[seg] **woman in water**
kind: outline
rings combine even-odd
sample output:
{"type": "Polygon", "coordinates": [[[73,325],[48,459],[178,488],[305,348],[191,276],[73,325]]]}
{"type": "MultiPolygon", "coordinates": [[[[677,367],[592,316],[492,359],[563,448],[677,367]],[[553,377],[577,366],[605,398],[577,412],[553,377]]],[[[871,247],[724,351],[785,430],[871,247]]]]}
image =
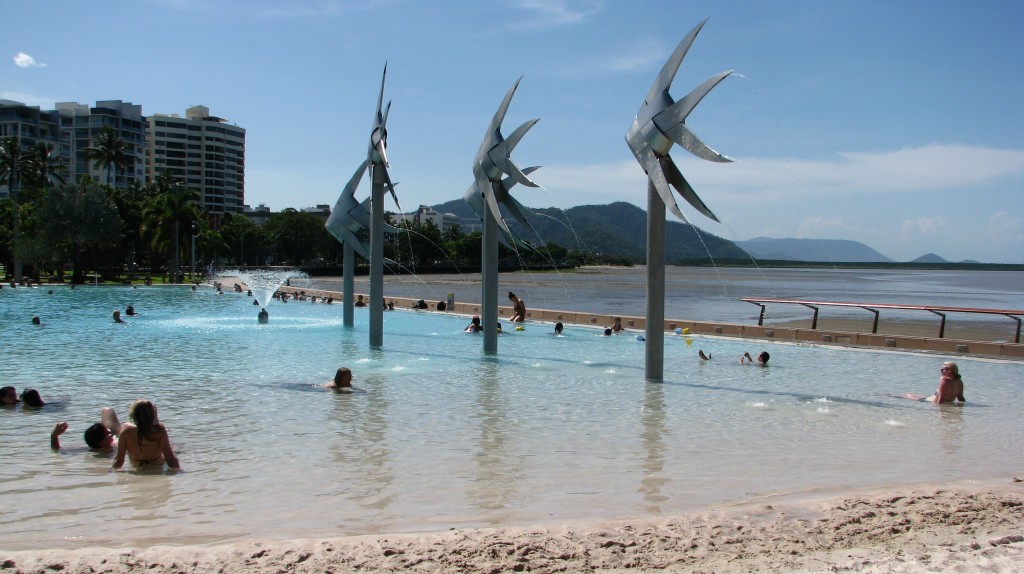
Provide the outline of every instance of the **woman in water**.
{"type": "Polygon", "coordinates": [[[180,468],[179,462],[172,449],[166,429],[158,420],[155,404],[147,400],[137,400],[130,406],[129,415],[131,422],[123,424],[120,432],[117,451],[113,465],[114,469],[122,468],[126,453],[133,466],[144,466],[167,463],[168,467],[175,469],[180,468]]]}
{"type": "Polygon", "coordinates": [[[965,402],[964,395],[964,388],[962,379],[958,369],[958,365],[954,362],[945,362],[940,369],[940,380],[935,394],[927,399],[938,404],[944,403],[965,402]]]}

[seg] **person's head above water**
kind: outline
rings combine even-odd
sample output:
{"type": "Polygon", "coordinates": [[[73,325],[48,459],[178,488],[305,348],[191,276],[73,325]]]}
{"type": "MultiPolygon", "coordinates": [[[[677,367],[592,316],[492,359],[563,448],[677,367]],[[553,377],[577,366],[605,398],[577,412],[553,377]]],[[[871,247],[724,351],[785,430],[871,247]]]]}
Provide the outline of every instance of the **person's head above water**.
{"type": "Polygon", "coordinates": [[[97,449],[110,448],[113,444],[115,437],[113,433],[102,423],[96,422],[84,431],[84,439],[86,443],[90,448],[97,449]]]}
{"type": "Polygon", "coordinates": [[[34,389],[26,389],[21,395],[21,400],[25,406],[32,407],[43,407],[46,403],[42,400],[38,391],[34,389]]]}
{"type": "Polygon", "coordinates": [[[762,351],[757,357],[756,361],[762,364],[767,364],[769,360],[770,356],[768,352],[766,351],[762,351]]]}
{"type": "Polygon", "coordinates": [[[15,405],[19,400],[17,394],[16,388],[12,386],[5,386],[0,389],[0,405],[15,405]]]}
{"type": "Polygon", "coordinates": [[[557,322],[554,327],[554,330],[556,334],[560,334],[563,332],[564,326],[562,322],[557,322]]]}
{"type": "Polygon", "coordinates": [[[336,387],[351,387],[352,373],[350,369],[346,367],[340,367],[336,372],[333,381],[336,387]]]}
{"type": "Polygon", "coordinates": [[[158,418],[157,409],[152,401],[146,400],[136,400],[129,408],[129,418],[135,424],[138,429],[138,434],[140,441],[143,439],[151,439],[159,423],[158,418]]]}
{"type": "Polygon", "coordinates": [[[944,362],[940,370],[943,375],[947,375],[955,379],[960,377],[958,366],[955,362],[944,362]]]}
{"type": "Polygon", "coordinates": [[[35,325],[40,325],[41,323],[41,321],[39,317],[37,316],[33,316],[32,319],[32,324],[35,325]]]}

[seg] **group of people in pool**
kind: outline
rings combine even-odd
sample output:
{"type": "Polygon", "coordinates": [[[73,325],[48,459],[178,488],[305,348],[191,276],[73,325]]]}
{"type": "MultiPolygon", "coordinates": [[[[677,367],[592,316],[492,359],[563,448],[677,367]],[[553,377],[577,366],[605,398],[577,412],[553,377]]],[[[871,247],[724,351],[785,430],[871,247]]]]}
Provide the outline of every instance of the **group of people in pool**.
{"type": "MultiPolygon", "coordinates": [[[[106,407],[102,409],[100,421],[89,426],[84,432],[84,439],[90,450],[115,452],[113,469],[122,468],[126,458],[136,467],[167,464],[172,469],[180,468],[179,462],[174,453],[165,427],[158,421],[156,405],[147,400],[137,400],[129,407],[129,417],[133,423],[121,423],[113,409],[106,407]]],[[[13,406],[21,402],[25,407],[40,408],[46,404],[36,389],[26,389],[21,395],[20,402],[15,387],[7,386],[0,389],[0,405],[13,406]]],[[[59,438],[69,429],[69,424],[64,421],[55,424],[50,437],[51,448],[58,450],[62,449],[59,438]]]]}
{"type": "MultiPolygon", "coordinates": [[[[158,421],[157,408],[150,400],[137,400],[130,405],[129,412],[130,423],[121,423],[115,411],[109,407],[104,407],[101,412],[100,421],[89,426],[83,433],[84,439],[90,450],[114,453],[113,469],[121,469],[126,459],[136,468],[166,464],[170,469],[180,469],[180,464],[172,448],[166,427],[158,421]]],[[[69,428],[69,424],[63,421],[56,424],[51,432],[50,443],[52,449],[61,450],[60,438],[69,428]]]]}
{"type": "MultiPolygon", "coordinates": [[[[132,423],[121,423],[115,411],[109,407],[104,407],[101,412],[100,421],[89,426],[82,435],[90,450],[114,452],[113,469],[120,469],[127,458],[134,468],[167,464],[170,469],[180,469],[180,464],[174,452],[165,426],[159,422],[156,406],[149,400],[136,400],[129,408],[129,417],[132,423]]],[[[51,434],[51,449],[61,450],[59,437],[70,428],[68,423],[63,421],[56,424],[51,434]]]]}
{"type": "Polygon", "coordinates": [[[42,399],[40,393],[34,389],[25,389],[19,397],[16,388],[12,386],[5,386],[0,389],[0,405],[7,406],[12,406],[16,405],[20,402],[24,407],[41,408],[46,404],[42,399]]]}
{"type": "MultiPolygon", "coordinates": [[[[156,406],[148,400],[137,400],[129,407],[129,417],[133,423],[121,423],[113,409],[106,407],[101,411],[100,421],[88,427],[84,433],[84,440],[90,449],[102,451],[116,451],[113,468],[122,468],[126,457],[135,467],[167,463],[170,468],[179,469],[179,463],[173,451],[166,429],[158,420],[156,406]]],[[[0,405],[13,406],[21,402],[25,407],[40,408],[46,405],[36,389],[25,389],[19,400],[15,386],[0,387],[0,405]]],[[[69,429],[69,423],[62,421],[54,426],[50,439],[51,448],[61,450],[59,437],[69,429]]]]}

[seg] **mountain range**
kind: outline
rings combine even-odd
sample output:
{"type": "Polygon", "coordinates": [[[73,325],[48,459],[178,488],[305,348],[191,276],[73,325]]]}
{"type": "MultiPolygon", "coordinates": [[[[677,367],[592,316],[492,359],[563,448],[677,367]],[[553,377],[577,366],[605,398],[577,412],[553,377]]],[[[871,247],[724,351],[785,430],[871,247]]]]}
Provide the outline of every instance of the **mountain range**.
{"type": "MultiPolygon", "coordinates": [[[[626,202],[615,202],[607,205],[584,205],[566,209],[552,208],[530,208],[526,216],[535,233],[506,214],[506,221],[517,236],[537,244],[554,243],[568,249],[603,254],[622,255],[640,263],[646,258],[646,237],[647,215],[645,210],[626,202]]],[[[671,220],[666,220],[666,262],[671,263],[706,259],[762,260],[845,263],[894,263],[892,259],[857,241],[828,239],[758,238],[734,242],[703,231],[691,225],[671,220]]],[[[477,218],[465,201],[458,199],[431,207],[438,212],[452,214],[463,220],[472,220],[477,218]]],[[[947,263],[945,259],[929,252],[911,263],[947,263]]]]}

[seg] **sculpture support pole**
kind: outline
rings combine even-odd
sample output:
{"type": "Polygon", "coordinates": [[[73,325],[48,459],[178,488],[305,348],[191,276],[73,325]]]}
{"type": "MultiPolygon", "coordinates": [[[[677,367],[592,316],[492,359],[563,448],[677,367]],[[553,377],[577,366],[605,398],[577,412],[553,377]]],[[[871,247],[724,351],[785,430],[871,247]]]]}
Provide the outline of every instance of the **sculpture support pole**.
{"type": "Polygon", "coordinates": [[[348,243],[343,243],[343,326],[351,328],[354,324],[354,285],[355,257],[353,247],[348,243]]]}
{"type": "Polygon", "coordinates": [[[369,300],[367,304],[370,316],[369,343],[371,347],[381,347],[383,343],[383,308],[381,304],[383,297],[383,266],[384,212],[383,205],[385,189],[385,177],[384,166],[372,164],[371,212],[370,271],[369,269],[370,287],[369,300]]]}
{"type": "Polygon", "coordinates": [[[646,263],[647,275],[645,349],[645,379],[650,380],[663,380],[664,363],[664,317],[665,283],[665,243],[666,207],[652,181],[648,180],[648,202],[647,259],[646,263]]]}
{"type": "Polygon", "coordinates": [[[482,243],[482,303],[481,316],[484,339],[484,353],[489,354],[497,354],[497,339],[498,307],[497,298],[499,261],[498,239],[499,227],[490,210],[485,210],[482,243]]]}

